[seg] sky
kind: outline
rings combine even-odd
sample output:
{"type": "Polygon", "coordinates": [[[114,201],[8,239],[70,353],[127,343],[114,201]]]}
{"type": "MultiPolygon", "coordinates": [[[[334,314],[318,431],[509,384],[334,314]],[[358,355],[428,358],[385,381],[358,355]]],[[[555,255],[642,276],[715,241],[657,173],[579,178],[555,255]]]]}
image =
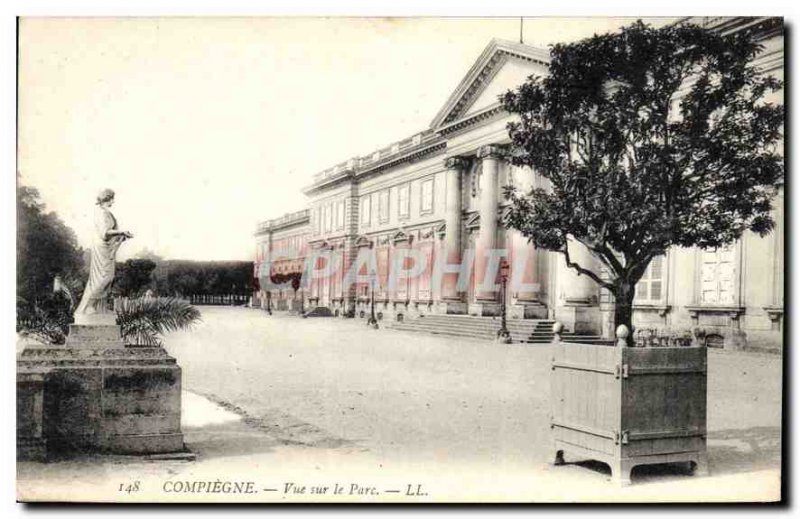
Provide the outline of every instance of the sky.
{"type": "MultiPolygon", "coordinates": [[[[255,250],[253,234],[257,222],[306,207],[302,188],[310,184],[315,173],[355,156],[361,156],[425,129],[492,37],[519,41],[520,18],[22,18],[19,31],[18,170],[20,183],[38,188],[48,209],[54,211],[75,231],[82,246],[90,245],[94,201],[98,191],[107,187],[117,191],[114,211],[121,228],[135,234],[121,249],[117,259],[131,258],[146,249],[169,259],[222,260],[251,260],[255,250]]],[[[541,47],[615,30],[635,19],[587,18],[526,18],[522,24],[524,42],[541,47]]],[[[666,19],[650,19],[658,26],[666,19]]]]}

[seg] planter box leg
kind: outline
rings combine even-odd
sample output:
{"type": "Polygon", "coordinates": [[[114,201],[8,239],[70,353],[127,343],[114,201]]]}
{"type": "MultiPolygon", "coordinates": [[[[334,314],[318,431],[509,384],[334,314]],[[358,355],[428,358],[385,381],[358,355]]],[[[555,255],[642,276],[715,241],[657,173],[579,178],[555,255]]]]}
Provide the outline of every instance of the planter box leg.
{"type": "Polygon", "coordinates": [[[696,476],[707,477],[709,474],[707,455],[706,453],[700,453],[694,462],[694,466],[693,473],[696,476]]]}
{"type": "Polygon", "coordinates": [[[611,477],[612,481],[620,486],[629,486],[631,483],[630,475],[634,465],[632,461],[624,459],[610,465],[612,474],[611,477]]]}
{"type": "Polygon", "coordinates": [[[564,455],[564,454],[563,450],[557,450],[555,456],[554,465],[558,466],[563,465],[565,464],[564,455]]]}

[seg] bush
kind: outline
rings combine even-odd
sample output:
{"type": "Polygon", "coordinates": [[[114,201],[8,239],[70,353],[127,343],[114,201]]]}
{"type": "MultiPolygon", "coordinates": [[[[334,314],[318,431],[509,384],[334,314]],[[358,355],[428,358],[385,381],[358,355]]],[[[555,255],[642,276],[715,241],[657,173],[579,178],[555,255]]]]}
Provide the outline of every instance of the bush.
{"type": "Polygon", "coordinates": [[[36,301],[30,302],[22,298],[17,297],[17,332],[24,336],[30,337],[47,344],[64,344],[69,325],[73,320],[70,299],[61,292],[48,294],[48,295],[36,301]]]}
{"type": "MultiPolygon", "coordinates": [[[[122,337],[127,345],[136,346],[156,347],[162,345],[160,338],[165,333],[189,328],[200,321],[200,312],[186,301],[171,297],[159,298],[117,298],[116,321],[120,327],[122,337]]],[[[47,298],[31,304],[20,297],[17,301],[17,332],[24,336],[31,337],[47,344],[64,344],[69,326],[73,321],[72,310],[69,299],[62,293],[54,293],[47,298]]]]}

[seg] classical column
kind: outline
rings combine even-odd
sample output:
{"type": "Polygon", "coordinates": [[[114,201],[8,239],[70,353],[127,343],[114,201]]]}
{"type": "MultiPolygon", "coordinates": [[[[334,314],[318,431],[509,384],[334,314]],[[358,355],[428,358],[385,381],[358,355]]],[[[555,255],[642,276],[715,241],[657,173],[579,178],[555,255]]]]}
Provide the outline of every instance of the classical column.
{"type": "MultiPolygon", "coordinates": [[[[598,290],[598,285],[589,276],[577,274],[574,269],[571,269],[565,266],[568,274],[564,292],[564,298],[566,303],[580,304],[586,304],[595,303],[598,290]]],[[[597,272],[596,261],[587,248],[580,243],[570,238],[568,244],[571,261],[579,265],[584,268],[597,272]]]]}
{"type": "Polygon", "coordinates": [[[497,236],[498,180],[501,147],[494,145],[482,146],[478,151],[478,159],[482,161],[481,168],[479,209],[480,221],[480,226],[476,254],[476,281],[478,288],[476,299],[483,302],[497,302],[497,290],[482,290],[481,286],[485,278],[488,262],[488,255],[490,251],[496,248],[497,236]]]}
{"type": "MultiPolygon", "coordinates": [[[[613,327],[603,326],[603,316],[598,305],[599,286],[587,275],[579,275],[572,269],[567,267],[563,257],[559,257],[558,291],[560,295],[560,303],[556,311],[556,318],[563,323],[569,330],[582,334],[596,334],[605,332],[613,334],[613,327]]],[[[597,262],[585,246],[572,239],[568,239],[568,245],[571,260],[586,269],[598,272],[597,262]]],[[[609,307],[612,312],[614,307],[609,307]]]]}
{"type": "MultiPolygon", "coordinates": [[[[522,233],[516,230],[510,229],[506,231],[507,243],[510,243],[509,252],[511,259],[511,278],[515,284],[510,285],[517,306],[516,313],[524,317],[546,317],[546,307],[541,303],[540,254],[522,233]]],[[[520,193],[529,193],[536,185],[535,174],[531,168],[509,167],[506,183],[515,186],[520,193]]]]}
{"type": "MultiPolygon", "coordinates": [[[[457,265],[461,263],[461,215],[462,211],[461,188],[462,172],[468,168],[469,161],[461,157],[451,157],[445,160],[446,173],[445,234],[445,256],[448,265],[457,265]]],[[[458,273],[448,273],[443,276],[442,297],[443,301],[460,302],[462,297],[457,288],[458,273]]]]}

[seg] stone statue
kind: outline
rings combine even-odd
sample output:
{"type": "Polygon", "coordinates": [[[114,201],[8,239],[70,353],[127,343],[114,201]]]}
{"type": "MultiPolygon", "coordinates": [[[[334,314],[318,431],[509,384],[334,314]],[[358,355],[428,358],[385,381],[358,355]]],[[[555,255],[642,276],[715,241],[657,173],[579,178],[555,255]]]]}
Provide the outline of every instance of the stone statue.
{"type": "Polygon", "coordinates": [[[89,277],[81,300],[74,314],[76,324],[84,324],[106,322],[114,324],[114,317],[107,304],[108,295],[115,275],[115,260],[118,248],[125,241],[133,237],[130,232],[118,230],[117,221],[109,209],[114,203],[114,192],[109,189],[105,189],[98,194],[94,220],[95,234],[91,251],[91,261],[89,277]]]}

